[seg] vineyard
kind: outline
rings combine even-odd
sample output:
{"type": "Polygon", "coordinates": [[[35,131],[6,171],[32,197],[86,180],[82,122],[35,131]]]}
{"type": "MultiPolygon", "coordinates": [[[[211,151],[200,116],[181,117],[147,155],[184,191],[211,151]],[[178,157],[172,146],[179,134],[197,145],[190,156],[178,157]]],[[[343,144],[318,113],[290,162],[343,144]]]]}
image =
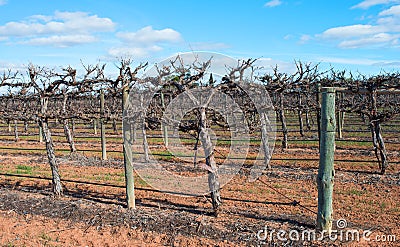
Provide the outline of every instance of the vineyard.
{"type": "Polygon", "coordinates": [[[396,246],[400,238],[398,223],[400,219],[400,136],[400,74],[388,73],[368,77],[334,70],[322,71],[315,64],[296,62],[297,70],[291,74],[282,72],[276,67],[269,73],[257,74],[254,59],[240,60],[226,68],[226,75],[220,76],[209,72],[212,59],[187,63],[179,56],[156,68],[152,75],[146,71],[149,65],[144,63],[134,67],[129,59],[120,60],[115,78],[106,76],[104,64],[82,65],[80,75],[75,68],[51,69],[30,64],[25,72],[6,70],[0,81],[0,194],[1,244],[5,246],[24,245],[74,246],[79,245],[153,245],[190,246],[195,245],[226,246],[282,244],[297,245],[360,245],[359,241],[320,239],[306,241],[286,239],[259,239],[259,233],[267,230],[301,231],[314,229],[318,211],[317,175],[320,161],[321,107],[321,88],[336,87],[336,127],[333,213],[335,221],[345,218],[348,229],[370,230],[372,241],[364,244],[380,245],[375,236],[385,236],[386,244],[396,246]],[[153,169],[144,175],[143,171],[156,163],[176,177],[206,177],[205,183],[183,184],[165,180],[153,169]],[[180,107],[171,107],[182,95],[187,95],[188,101],[178,101],[180,107]],[[222,94],[214,103],[212,96],[222,94]],[[197,104],[195,98],[201,98],[197,104]]]}

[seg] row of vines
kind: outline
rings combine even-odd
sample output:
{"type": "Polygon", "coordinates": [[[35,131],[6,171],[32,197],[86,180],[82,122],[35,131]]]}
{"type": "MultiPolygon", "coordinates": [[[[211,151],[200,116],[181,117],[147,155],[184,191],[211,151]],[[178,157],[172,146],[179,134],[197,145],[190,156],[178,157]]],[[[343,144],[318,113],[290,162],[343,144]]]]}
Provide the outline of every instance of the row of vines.
{"type": "MultiPolygon", "coordinates": [[[[225,76],[219,78],[207,72],[213,59],[203,62],[195,61],[187,66],[179,55],[167,65],[155,67],[156,73],[153,77],[141,76],[149,66],[145,62],[134,67],[131,59],[121,59],[118,64],[114,78],[106,74],[106,64],[83,65],[79,75],[76,68],[48,68],[30,64],[25,71],[6,70],[0,78],[0,121],[8,124],[9,128],[14,124],[15,140],[18,141],[18,122],[23,122],[25,127],[33,123],[39,126],[41,142],[45,144],[49,164],[52,174],[53,194],[59,197],[64,193],[54,148],[50,122],[56,122],[62,125],[71,153],[76,152],[73,130],[76,121],[91,123],[95,128],[100,127],[102,150],[102,159],[107,159],[105,131],[105,124],[110,122],[117,133],[117,122],[123,121],[124,112],[133,110],[127,108],[130,93],[150,88],[156,89],[150,105],[144,107],[139,104],[130,115],[130,124],[123,126],[124,142],[124,160],[127,185],[127,199],[128,207],[134,207],[134,195],[128,194],[133,190],[132,149],[131,144],[135,142],[137,129],[141,132],[142,140],[143,160],[148,161],[149,147],[145,131],[160,130],[167,124],[174,125],[178,131],[186,133],[196,140],[194,150],[200,149],[201,144],[205,157],[205,163],[201,167],[207,172],[213,207],[216,213],[221,203],[218,168],[219,164],[215,156],[212,137],[208,131],[208,126],[218,126],[223,129],[228,129],[226,117],[207,108],[207,104],[192,112],[192,121],[182,121],[177,123],[172,119],[163,119],[163,113],[170,102],[183,93],[190,94],[192,89],[211,90],[223,93],[239,105],[244,114],[247,123],[252,133],[259,133],[258,137],[264,154],[264,163],[268,168],[273,149],[268,142],[275,134],[266,124],[276,119],[282,142],[279,146],[284,150],[289,148],[287,119],[286,115],[289,110],[297,114],[299,136],[304,136],[314,123],[320,130],[320,87],[334,87],[338,88],[336,105],[338,137],[341,138],[346,113],[357,114],[370,130],[372,143],[381,173],[385,172],[389,163],[381,126],[400,114],[399,92],[400,88],[400,73],[383,73],[374,76],[354,75],[345,71],[332,70],[321,71],[318,64],[295,62],[296,70],[292,73],[281,72],[277,66],[268,72],[262,72],[255,65],[255,59],[237,60],[237,66],[227,67],[225,76]],[[252,100],[245,92],[243,87],[261,86],[268,92],[271,100],[266,103],[266,109],[257,109],[252,100]],[[274,116],[266,114],[272,109],[274,116]]],[[[164,145],[168,146],[168,134],[164,130],[164,145]]],[[[224,108],[230,107],[226,100],[224,108]]]]}

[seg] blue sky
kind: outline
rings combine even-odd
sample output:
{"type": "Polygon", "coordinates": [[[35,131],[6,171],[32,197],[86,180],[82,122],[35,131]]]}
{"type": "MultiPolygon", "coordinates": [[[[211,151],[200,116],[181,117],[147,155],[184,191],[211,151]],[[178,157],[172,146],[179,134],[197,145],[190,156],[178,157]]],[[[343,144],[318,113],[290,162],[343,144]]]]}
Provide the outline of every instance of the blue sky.
{"type": "Polygon", "coordinates": [[[304,62],[321,63],[321,68],[345,69],[369,75],[378,73],[383,70],[389,72],[400,70],[400,0],[338,0],[334,1],[316,0],[262,0],[242,1],[195,0],[141,1],[71,0],[67,1],[33,0],[0,0],[0,69],[11,68],[24,69],[29,62],[39,65],[50,66],[80,66],[80,60],[86,63],[106,62],[112,68],[118,57],[131,56],[135,62],[147,61],[155,62],[177,53],[195,50],[218,52],[238,58],[259,58],[259,64],[267,68],[276,64],[284,71],[294,71],[294,60],[300,60],[304,62]]]}

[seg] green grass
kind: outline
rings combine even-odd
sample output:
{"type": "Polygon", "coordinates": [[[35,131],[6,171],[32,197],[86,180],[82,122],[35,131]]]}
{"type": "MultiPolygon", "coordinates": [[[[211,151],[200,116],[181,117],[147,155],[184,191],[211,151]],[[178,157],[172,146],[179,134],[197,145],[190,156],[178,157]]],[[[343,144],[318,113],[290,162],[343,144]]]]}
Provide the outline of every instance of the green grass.
{"type": "Polygon", "coordinates": [[[45,233],[43,233],[39,235],[40,238],[46,241],[50,241],[53,239],[45,233]]]}
{"type": "Polygon", "coordinates": [[[360,196],[364,194],[365,192],[360,190],[352,189],[347,192],[351,195],[355,195],[360,196]]]}
{"type": "Polygon", "coordinates": [[[33,167],[24,165],[17,165],[15,173],[18,174],[23,174],[32,175],[33,173],[33,167]]]}
{"type": "Polygon", "coordinates": [[[7,243],[1,246],[6,247],[14,247],[15,245],[11,242],[9,242],[7,243]]]}
{"type": "Polygon", "coordinates": [[[134,177],[135,185],[136,186],[142,187],[146,187],[149,185],[144,181],[146,180],[143,180],[140,176],[136,176],[134,177]]]}

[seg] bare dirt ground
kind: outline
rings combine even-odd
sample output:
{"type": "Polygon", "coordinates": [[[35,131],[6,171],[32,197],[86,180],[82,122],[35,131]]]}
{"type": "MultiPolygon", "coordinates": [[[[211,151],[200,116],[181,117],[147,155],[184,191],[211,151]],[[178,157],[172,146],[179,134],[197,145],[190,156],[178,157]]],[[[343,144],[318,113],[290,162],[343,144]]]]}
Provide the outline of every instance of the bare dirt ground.
{"type": "MultiPolygon", "coordinates": [[[[60,156],[60,169],[63,180],[89,181],[93,184],[64,182],[64,196],[58,199],[51,196],[51,181],[0,175],[0,246],[278,246],[282,245],[291,246],[358,246],[362,245],[383,246],[400,246],[400,176],[398,165],[392,165],[384,176],[377,174],[377,165],[336,164],[336,171],[334,193],[334,229],[338,231],[335,241],[326,236],[323,240],[303,241],[301,233],[315,230],[317,203],[317,191],[316,182],[318,162],[272,161],[273,168],[265,172],[260,181],[248,183],[244,170],[222,189],[223,204],[218,217],[213,216],[210,200],[206,197],[186,197],[142,189],[136,190],[137,210],[126,210],[124,201],[123,168],[120,159],[100,164],[94,160],[80,158],[80,156],[60,156]],[[360,241],[354,240],[338,235],[341,232],[345,234],[351,230],[355,230],[360,233],[360,241]],[[336,224],[338,219],[346,219],[346,228],[338,228],[336,224]],[[368,230],[372,233],[368,235],[369,241],[361,236],[368,230]],[[277,233],[280,229],[286,233],[279,238],[277,233]],[[115,186],[101,186],[93,183],[112,184],[115,186]],[[289,238],[290,230],[293,234],[289,238]]],[[[9,153],[2,152],[0,156],[1,172],[19,174],[23,176],[35,176],[48,177],[50,174],[45,155],[9,153]]],[[[277,149],[273,157],[314,157],[315,149],[305,150],[293,145],[288,151],[282,152],[277,149]]],[[[371,159],[369,152],[365,158],[362,154],[338,150],[337,159],[371,159]]],[[[139,188],[147,188],[138,178],[135,185],[139,188]]]]}

